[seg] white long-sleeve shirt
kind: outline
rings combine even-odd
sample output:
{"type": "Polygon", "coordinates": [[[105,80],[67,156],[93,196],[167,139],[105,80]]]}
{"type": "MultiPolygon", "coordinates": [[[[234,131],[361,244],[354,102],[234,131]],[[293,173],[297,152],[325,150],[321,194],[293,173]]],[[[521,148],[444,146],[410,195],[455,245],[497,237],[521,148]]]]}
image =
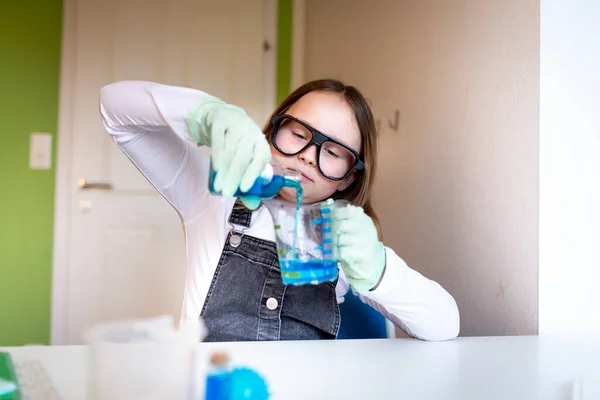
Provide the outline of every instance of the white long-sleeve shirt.
{"type": "MultiPolygon", "coordinates": [[[[180,215],[185,233],[187,264],[185,292],[181,318],[183,322],[194,321],[198,319],[228,234],[232,227],[226,222],[236,199],[210,195],[208,188],[209,159],[199,151],[189,132],[185,119],[188,110],[199,101],[211,95],[198,90],[140,81],[123,81],[104,86],[100,94],[100,110],[103,123],[117,145],[180,215]]],[[[377,310],[409,335],[420,339],[436,341],[456,338],[459,330],[459,312],[454,298],[438,284],[412,269],[391,249],[386,247],[386,268],[383,278],[375,290],[357,293],[360,298],[377,310]]],[[[269,241],[276,241],[271,214],[262,206],[252,214],[251,228],[245,230],[245,234],[269,241]]],[[[342,270],[335,292],[340,303],[350,287],[342,270]]]]}

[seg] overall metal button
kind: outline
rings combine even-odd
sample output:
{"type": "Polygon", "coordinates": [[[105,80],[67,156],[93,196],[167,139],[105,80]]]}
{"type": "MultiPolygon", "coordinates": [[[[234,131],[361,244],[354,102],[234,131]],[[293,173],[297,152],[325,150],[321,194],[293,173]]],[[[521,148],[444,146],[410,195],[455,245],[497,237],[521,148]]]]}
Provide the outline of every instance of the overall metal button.
{"type": "Polygon", "coordinates": [[[277,299],[273,298],[269,298],[266,302],[266,305],[269,310],[274,310],[277,308],[278,304],[278,303],[277,299]]]}
{"type": "Polygon", "coordinates": [[[241,243],[241,236],[237,234],[232,234],[229,239],[229,243],[232,247],[237,248],[241,243]]]}

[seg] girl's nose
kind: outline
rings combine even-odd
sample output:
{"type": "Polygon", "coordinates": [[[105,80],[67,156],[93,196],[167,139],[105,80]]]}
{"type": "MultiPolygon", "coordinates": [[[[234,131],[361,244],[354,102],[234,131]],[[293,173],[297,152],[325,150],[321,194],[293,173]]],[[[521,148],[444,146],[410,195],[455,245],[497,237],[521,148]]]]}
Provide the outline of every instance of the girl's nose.
{"type": "Polygon", "coordinates": [[[299,158],[301,162],[307,165],[314,166],[312,167],[316,166],[317,162],[316,146],[315,145],[311,145],[306,149],[298,155],[299,158]]]}

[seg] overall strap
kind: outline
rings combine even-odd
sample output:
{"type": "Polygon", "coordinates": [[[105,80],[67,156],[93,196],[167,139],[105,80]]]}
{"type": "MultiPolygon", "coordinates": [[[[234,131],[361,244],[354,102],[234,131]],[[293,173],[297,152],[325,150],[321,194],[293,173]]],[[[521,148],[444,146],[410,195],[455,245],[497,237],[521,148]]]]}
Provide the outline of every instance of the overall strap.
{"type": "Polygon", "coordinates": [[[240,199],[237,199],[234,205],[229,218],[229,223],[242,226],[247,228],[250,227],[252,215],[252,211],[246,208],[243,204],[240,199]]]}

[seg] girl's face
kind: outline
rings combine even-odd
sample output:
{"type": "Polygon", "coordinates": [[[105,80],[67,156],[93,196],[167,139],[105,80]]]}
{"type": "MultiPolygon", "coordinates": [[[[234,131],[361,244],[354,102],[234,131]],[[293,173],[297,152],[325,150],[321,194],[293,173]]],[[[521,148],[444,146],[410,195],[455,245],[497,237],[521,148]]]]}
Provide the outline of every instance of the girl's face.
{"type": "MultiPolygon", "coordinates": [[[[307,124],[311,127],[349,147],[360,153],[361,143],[360,133],[353,110],[341,94],[329,92],[322,92],[314,91],[305,95],[290,107],[285,113],[307,124]]],[[[317,166],[317,151],[315,145],[310,146],[302,152],[294,156],[287,156],[278,151],[271,142],[272,159],[283,168],[301,171],[301,184],[304,196],[303,203],[310,204],[327,199],[337,191],[343,191],[353,182],[355,171],[341,181],[330,180],[321,174],[317,166]]],[[[349,154],[321,149],[321,169],[333,168],[328,165],[343,165],[343,158],[349,154]],[[330,164],[326,164],[331,157],[335,157],[335,161],[330,164]]],[[[311,135],[303,126],[290,120],[288,127],[294,138],[305,140],[301,135],[305,134],[311,135]]],[[[296,202],[296,193],[294,188],[285,188],[279,193],[282,199],[292,202],[296,202]]]]}

